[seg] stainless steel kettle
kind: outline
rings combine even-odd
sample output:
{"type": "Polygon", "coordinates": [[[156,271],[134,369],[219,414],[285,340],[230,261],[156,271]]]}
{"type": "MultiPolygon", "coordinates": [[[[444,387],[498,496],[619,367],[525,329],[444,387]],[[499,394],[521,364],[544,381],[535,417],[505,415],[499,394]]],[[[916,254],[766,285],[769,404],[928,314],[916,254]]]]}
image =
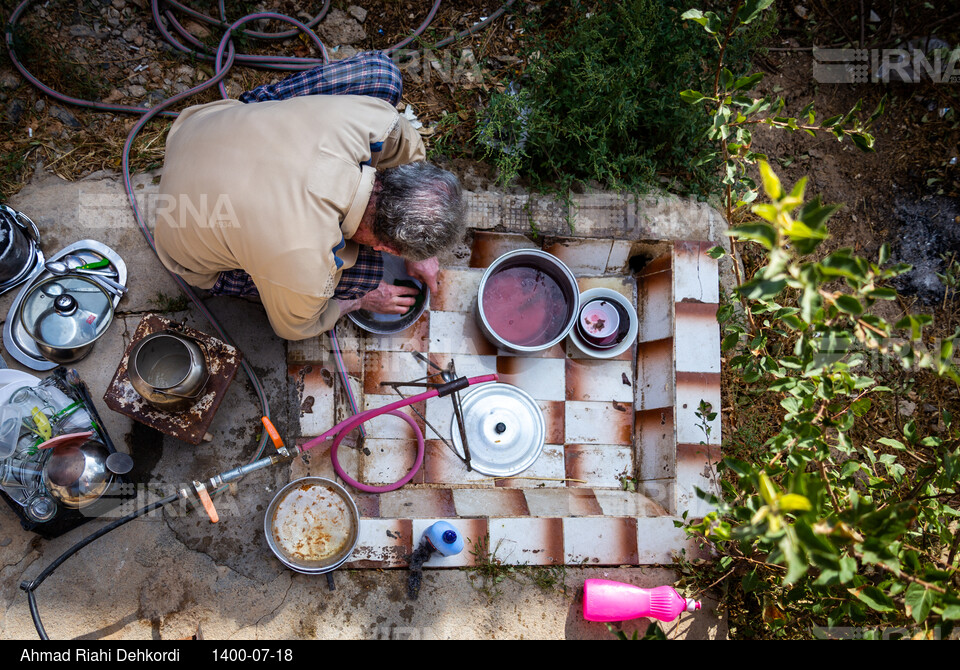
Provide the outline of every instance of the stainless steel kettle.
{"type": "Polygon", "coordinates": [[[150,404],[159,409],[170,411],[181,411],[194,403],[202,396],[209,377],[209,373],[203,344],[198,340],[178,332],[165,330],[148,335],[135,344],[130,353],[127,368],[130,381],[135,390],[150,404]]]}

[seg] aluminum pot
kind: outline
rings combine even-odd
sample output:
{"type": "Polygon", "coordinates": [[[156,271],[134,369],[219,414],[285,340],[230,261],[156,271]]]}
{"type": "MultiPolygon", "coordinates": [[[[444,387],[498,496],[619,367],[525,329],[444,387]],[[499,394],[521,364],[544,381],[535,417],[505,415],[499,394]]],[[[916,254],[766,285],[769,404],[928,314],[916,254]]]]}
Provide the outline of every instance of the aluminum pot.
{"type": "Polygon", "coordinates": [[[163,410],[178,411],[190,406],[201,397],[209,377],[205,353],[201,343],[196,339],[173,331],[166,330],[148,335],[137,342],[131,350],[127,364],[128,376],[133,387],[149,404],[163,410]]]}
{"type": "Polygon", "coordinates": [[[519,355],[527,355],[550,349],[563,340],[574,326],[579,312],[579,288],[575,277],[566,265],[555,256],[537,249],[518,249],[500,256],[486,270],[479,284],[477,306],[477,319],[479,327],[486,338],[501,351],[519,355]],[[491,322],[493,310],[497,308],[487,290],[493,283],[499,273],[517,268],[531,270],[541,273],[554,282],[562,297],[550,312],[556,319],[551,328],[542,333],[543,337],[534,343],[512,341],[506,336],[497,332],[491,322]]]}
{"type": "Polygon", "coordinates": [[[291,482],[279,491],[266,510],[264,526],[267,543],[271,550],[285,566],[299,573],[317,575],[332,571],[348,560],[358,542],[360,518],[357,506],[345,488],[331,480],[319,477],[306,477],[291,482]]]}

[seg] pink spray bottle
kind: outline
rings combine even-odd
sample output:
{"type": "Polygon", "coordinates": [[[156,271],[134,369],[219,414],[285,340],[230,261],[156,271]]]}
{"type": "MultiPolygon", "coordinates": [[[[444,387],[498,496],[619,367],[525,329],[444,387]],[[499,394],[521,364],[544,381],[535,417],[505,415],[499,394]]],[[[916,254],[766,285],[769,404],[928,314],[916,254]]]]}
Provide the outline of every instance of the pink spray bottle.
{"type": "Polygon", "coordinates": [[[661,586],[649,589],[610,580],[598,579],[586,579],[584,586],[584,618],[589,621],[610,622],[627,620],[640,617],[650,617],[665,622],[674,621],[683,611],[692,612],[701,608],[701,603],[695,600],[682,598],[671,586],[661,586]]]}

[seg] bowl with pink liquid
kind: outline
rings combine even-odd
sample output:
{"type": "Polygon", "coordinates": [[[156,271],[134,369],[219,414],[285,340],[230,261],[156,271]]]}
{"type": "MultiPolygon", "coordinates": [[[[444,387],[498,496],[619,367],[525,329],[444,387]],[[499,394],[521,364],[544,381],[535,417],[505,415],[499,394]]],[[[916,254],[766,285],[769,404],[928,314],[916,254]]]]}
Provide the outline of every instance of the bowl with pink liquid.
{"type": "Polygon", "coordinates": [[[501,351],[521,355],[532,354],[549,349],[563,340],[575,325],[579,311],[579,290],[576,279],[566,265],[553,255],[536,249],[518,249],[500,256],[488,267],[479,285],[477,309],[478,324],[485,337],[501,351]]]}
{"type": "Polygon", "coordinates": [[[612,289],[601,287],[585,290],[579,297],[581,307],[576,326],[569,334],[569,340],[575,349],[587,357],[602,359],[614,358],[621,355],[636,342],[639,329],[639,316],[636,308],[627,297],[612,289]]]}

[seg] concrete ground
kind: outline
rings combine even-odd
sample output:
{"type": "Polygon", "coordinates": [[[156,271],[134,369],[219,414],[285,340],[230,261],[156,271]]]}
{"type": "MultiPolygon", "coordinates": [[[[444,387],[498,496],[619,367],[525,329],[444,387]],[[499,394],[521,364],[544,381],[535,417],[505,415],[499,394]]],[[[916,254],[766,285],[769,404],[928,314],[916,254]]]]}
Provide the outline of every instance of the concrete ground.
{"type": "MultiPolygon", "coordinates": [[[[37,601],[49,634],[53,639],[183,639],[200,631],[205,639],[613,639],[606,625],[583,621],[581,587],[586,578],[601,577],[649,587],[676,581],[670,568],[571,568],[549,571],[490,567],[482,570],[427,570],[418,601],[406,598],[406,570],[339,570],[334,573],[335,590],[329,590],[326,578],[296,574],[284,568],[267,549],[263,531],[263,511],[277,489],[289,480],[289,467],[281,466],[250,475],[217,503],[222,519],[214,526],[203,515],[178,509],[156,512],[113,531],[69,560],[37,590],[37,601]]],[[[134,456],[133,480],[145,484],[148,496],[170,493],[179,482],[203,478],[245,462],[253,452],[259,431],[260,408],[242,371],[231,386],[211,428],[214,441],[194,446],[163,436],[107,409],[101,399],[141,316],[169,308],[162,297],[179,293],[133,223],[118,176],[100,173],[73,184],[42,174],[7,204],[31,217],[39,226],[46,255],[85,237],[107,243],[125,259],[130,275],[130,292],[121,303],[115,323],[86,359],[74,365],[89,387],[114,443],[134,456]]],[[[34,577],[68,547],[107,522],[96,520],[50,541],[23,530],[13,512],[0,508],[0,638],[30,641],[36,636],[20,581],[34,577]]],[[[298,426],[299,397],[286,370],[286,345],[271,332],[261,308],[239,300],[216,299],[208,303],[265,383],[274,420],[283,435],[293,439],[298,426]]],[[[714,602],[706,599],[702,610],[663,627],[670,638],[725,639],[727,630],[714,602]]],[[[206,332],[213,330],[190,309],[167,315],[206,332]]],[[[649,621],[643,618],[618,625],[628,636],[645,630],[649,621]]],[[[0,296],[0,318],[4,319],[17,290],[0,296]]],[[[137,178],[138,192],[149,192],[153,178],[148,174],[137,178]]],[[[26,370],[3,352],[8,367],[26,370]]]]}

